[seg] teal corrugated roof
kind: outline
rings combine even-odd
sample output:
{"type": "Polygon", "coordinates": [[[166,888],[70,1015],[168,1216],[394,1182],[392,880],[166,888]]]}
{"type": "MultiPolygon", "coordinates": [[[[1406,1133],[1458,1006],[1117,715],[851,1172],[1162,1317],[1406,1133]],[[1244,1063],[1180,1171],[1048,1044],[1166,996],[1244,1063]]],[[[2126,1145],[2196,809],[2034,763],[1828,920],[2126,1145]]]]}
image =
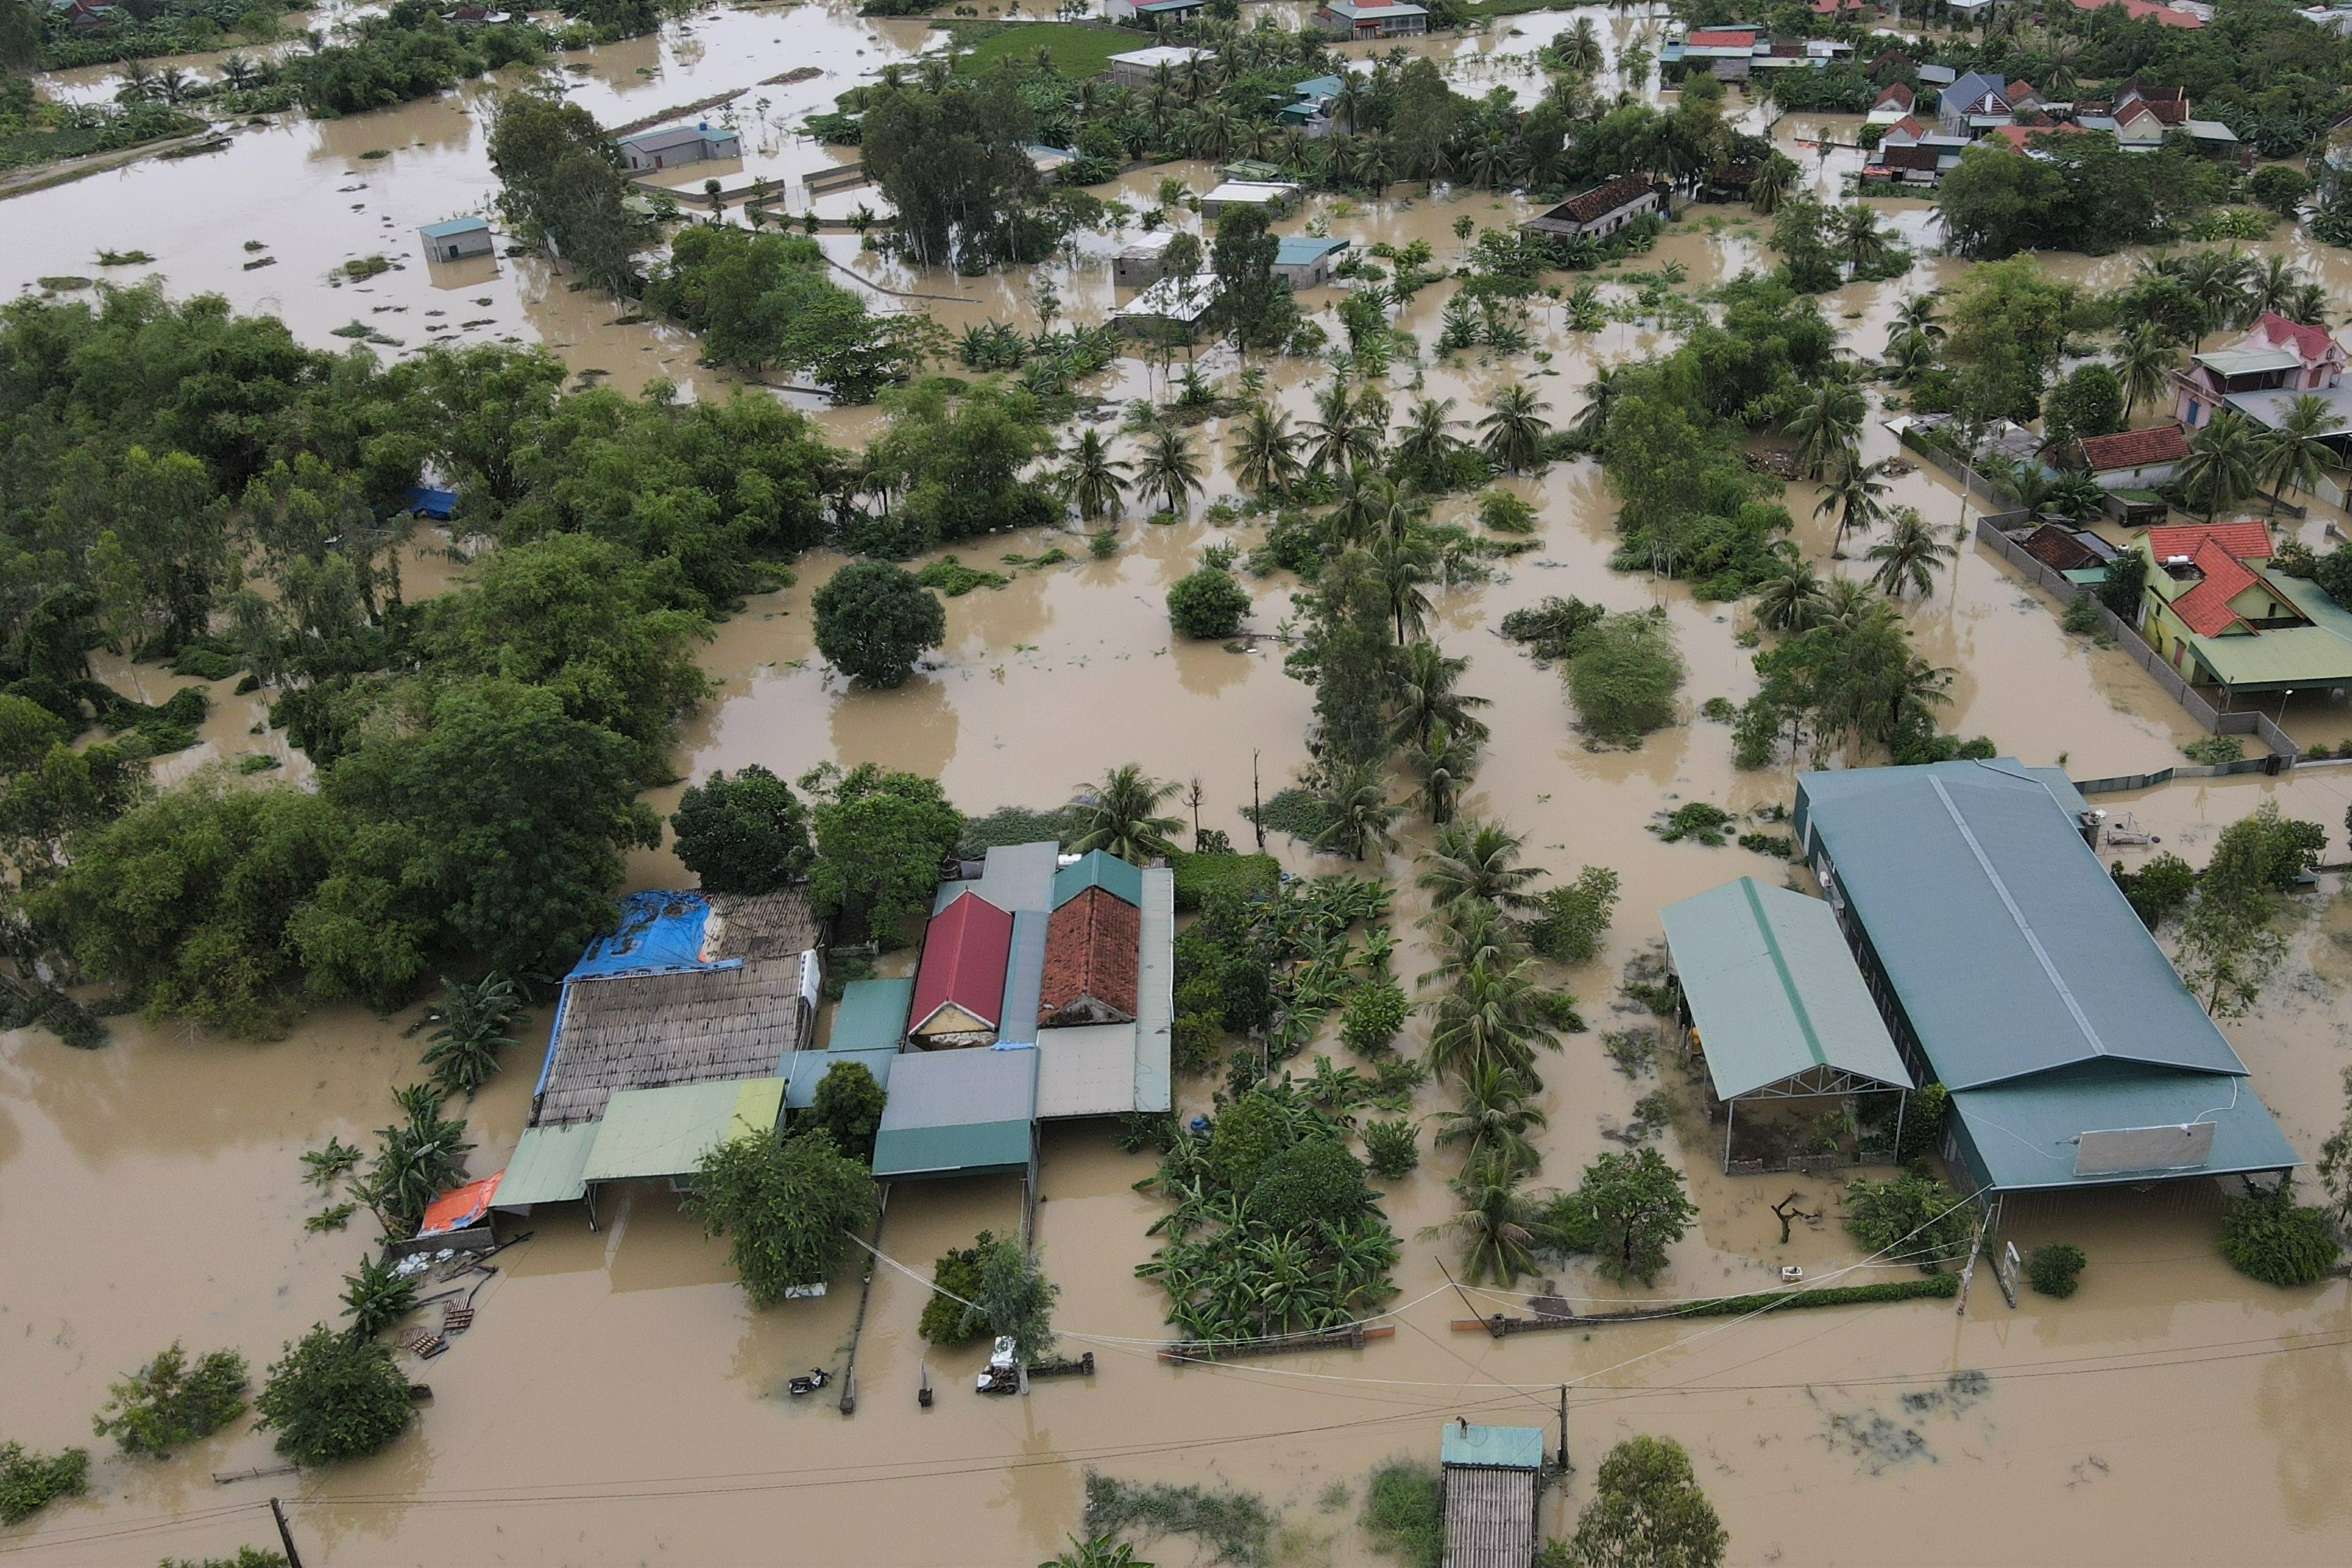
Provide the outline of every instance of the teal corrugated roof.
{"type": "Polygon", "coordinates": [[[1541,1469],[1546,1455],[1546,1434],[1543,1428],[1463,1424],[1457,1421],[1446,1423],[1442,1429],[1441,1463],[1445,1466],[1531,1470],[1541,1469]]]}
{"type": "Polygon", "coordinates": [[[836,1063],[852,1062],[862,1064],[887,1092],[895,1063],[901,1054],[894,1047],[885,1049],[804,1051],[785,1054],[779,1069],[786,1081],[785,1102],[793,1110],[806,1109],[814,1104],[816,1089],[823,1078],[836,1063]]]}
{"type": "Polygon", "coordinates": [[[1825,1066],[1898,1087],[1909,1087],[1907,1073],[1829,906],[1821,900],[1744,877],[1661,910],[1670,951],[1718,1098],[1728,1099],[1775,1084],[1817,1066],[1825,1066]]]}
{"type": "Polygon", "coordinates": [[[478,216],[470,215],[424,226],[418,231],[424,237],[433,238],[447,237],[461,234],[487,230],[488,226],[486,220],[478,216]]]}
{"type": "Polygon", "coordinates": [[[1950,1110],[1961,1120],[1995,1186],[2005,1189],[2126,1184],[2180,1171],[2075,1175],[2076,1139],[2084,1131],[2164,1127],[2203,1121],[2214,1123],[2210,1158],[2195,1172],[2213,1175],[2292,1169],[2300,1160],[2256,1095],[2237,1078],[2209,1074],[2141,1070],[2041,1079],[1953,1094],[1950,1110]]]}
{"type": "Polygon", "coordinates": [[[1036,1100],[1037,1049],[1027,1047],[1001,1050],[981,1048],[906,1053],[894,1064],[890,1093],[877,1138],[874,1174],[879,1178],[946,1175],[1023,1168],[1030,1159],[1036,1100]]]}
{"type": "Polygon", "coordinates": [[[904,1037],[914,989],[913,978],[856,980],[845,985],[833,1018],[827,1044],[832,1050],[895,1049],[904,1037]]]}
{"type": "Polygon", "coordinates": [[[1097,849],[1082,856],[1075,863],[1058,868],[1054,876],[1050,907],[1056,909],[1090,887],[1099,886],[1129,904],[1140,908],[1142,898],[1142,873],[1138,867],[1097,849]]]}
{"type": "Polygon", "coordinates": [[[1276,265],[1286,266],[1307,265],[1349,246],[1351,242],[1345,238],[1301,237],[1284,237],[1279,239],[1276,265]]]}
{"type": "Polygon", "coordinates": [[[495,1207],[524,1206],[544,1202],[578,1201],[585,1193],[585,1181],[583,1172],[600,1128],[597,1122],[525,1128],[509,1161],[493,1204],[495,1207]]]}

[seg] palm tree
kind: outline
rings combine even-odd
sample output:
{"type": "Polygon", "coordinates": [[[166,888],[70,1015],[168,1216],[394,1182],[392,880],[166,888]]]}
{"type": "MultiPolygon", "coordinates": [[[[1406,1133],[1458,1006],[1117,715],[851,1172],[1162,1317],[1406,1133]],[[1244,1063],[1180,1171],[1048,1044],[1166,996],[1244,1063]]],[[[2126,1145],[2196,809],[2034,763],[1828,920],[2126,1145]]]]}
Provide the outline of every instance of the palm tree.
{"type": "Polygon", "coordinates": [[[2250,419],[2234,410],[2223,408],[2189,440],[2188,455],[2178,469],[2178,479],[2185,500],[2209,520],[2219,510],[2236,506],[2258,488],[2262,466],[2261,454],[2250,419]]]}
{"type": "Polygon", "coordinates": [[[1387,800],[1385,785],[1377,764],[1363,763],[1335,768],[1319,793],[1328,824],[1314,840],[1314,847],[1334,849],[1359,862],[1373,847],[1392,847],[1394,840],[1390,829],[1400,810],[1387,800]]]}
{"type": "Polygon", "coordinates": [[[1317,416],[1306,426],[1309,444],[1307,466],[1313,474],[1339,473],[1353,468],[1363,457],[1355,402],[1343,377],[1335,374],[1329,384],[1317,396],[1317,416]]]}
{"type": "Polygon", "coordinates": [[[1119,511],[1125,487],[1123,477],[1131,469],[1128,462],[1111,458],[1108,440],[1100,432],[1091,429],[1082,432],[1070,449],[1059,477],[1060,491],[1085,521],[1093,521],[1119,511]]]}
{"type": "Polygon", "coordinates": [[[1115,767],[1091,792],[1093,800],[1086,805],[1086,831],[1070,847],[1079,854],[1097,849],[1137,865],[1174,853],[1173,835],[1181,830],[1182,821],[1171,816],[1157,815],[1160,806],[1181,792],[1179,784],[1156,780],[1143,773],[1138,764],[1130,763],[1115,767]]]}
{"type": "Polygon", "coordinates": [[[2283,313],[2299,325],[2328,326],[2328,310],[2330,302],[2325,287],[2315,282],[2305,282],[2295,289],[2289,303],[2283,307],[2283,313]]]}
{"type": "Polygon", "coordinates": [[[1396,712],[1391,721],[1391,742],[1400,747],[1417,748],[1426,744],[1433,731],[1443,729],[1473,746],[1486,740],[1487,726],[1472,716],[1472,710],[1491,706],[1487,699],[1463,694],[1457,685],[1469,665],[1468,658],[1448,658],[1433,642],[1416,640],[1404,646],[1397,672],[1396,712]]]}
{"type": "Polygon", "coordinates": [[[2310,492],[2334,456],[2319,437],[2333,430],[2336,424],[2326,400],[2307,392],[2294,397],[2280,426],[2255,437],[2263,479],[2272,490],[2272,510],[2275,510],[2277,492],[2292,486],[2310,492]]]}
{"type": "Polygon", "coordinates": [[[1899,330],[1890,338],[1885,362],[1898,384],[1913,385],[1936,363],[1937,353],[1934,344],[1921,332],[1899,330]]]}
{"type": "Polygon", "coordinates": [[[1895,511],[1887,538],[1867,551],[1867,559],[1880,563],[1871,581],[1883,592],[1898,598],[1908,588],[1916,588],[1924,599],[1933,594],[1933,573],[1958,556],[1958,545],[1947,540],[1941,529],[1927,521],[1915,508],[1905,507],[1895,511]]]}
{"type": "Polygon", "coordinates": [[[1536,900],[1526,889],[1547,873],[1540,868],[1517,864],[1525,842],[1497,821],[1463,819],[1445,825],[1435,836],[1431,850],[1422,858],[1415,886],[1432,895],[1433,907],[1443,910],[1465,900],[1477,900],[1508,911],[1531,908],[1536,900]]]}
{"type": "Polygon", "coordinates": [[[1785,154],[1774,150],[1760,162],[1747,191],[1752,210],[1762,216],[1773,216],[1795,189],[1801,172],[1798,164],[1785,154]]]}
{"type": "Polygon", "coordinates": [[[1393,139],[1386,132],[1374,132],[1361,138],[1359,163],[1359,176],[1377,198],[1396,177],[1397,159],[1393,139]]]}
{"type": "Polygon", "coordinates": [[[2125,335],[2115,366],[2116,374],[2126,389],[2127,420],[2142,401],[2153,401],[2160,396],[2179,357],[2178,348],[2154,321],[2142,321],[2125,335]]]}
{"type": "MultiPolygon", "coordinates": [[[[2202,309],[2207,331],[2240,321],[2245,310],[2251,266],[2247,258],[2233,247],[2226,251],[2209,247],[2182,259],[2179,277],[2202,309]]],[[[2201,346],[2202,330],[2197,335],[2195,346],[2201,346]]]]}
{"type": "Polygon", "coordinates": [[[1301,467],[1297,452],[1300,437],[1291,430],[1289,415],[1262,401],[1254,405],[1236,442],[1234,472],[1237,481],[1255,493],[1286,497],[1300,476],[1301,467]]]}
{"type": "Polygon", "coordinates": [[[253,85],[257,75],[254,62],[240,53],[231,53],[217,62],[223,83],[233,90],[241,90],[253,85]]]}
{"type": "Polygon", "coordinates": [[[1548,1128],[1548,1118],[1541,1110],[1525,1103],[1530,1087],[1519,1072],[1498,1063],[1485,1063],[1463,1077],[1457,1086],[1457,1106],[1436,1113],[1442,1127],[1433,1141],[1438,1147],[1466,1143],[1465,1166],[1490,1163],[1517,1176],[1534,1172],[1541,1159],[1528,1134],[1548,1128]]]}
{"type": "Polygon", "coordinates": [[[1539,992],[1530,976],[1531,960],[1481,957],[1462,971],[1453,989],[1441,997],[1433,1010],[1433,1024],[1426,1060],[1433,1069],[1461,1079],[1490,1062],[1531,1074],[1535,1048],[1559,1049],[1559,1040],[1538,1014],[1539,992]]]}
{"type": "Polygon", "coordinates": [[[2252,264],[2246,276],[2246,301],[2243,311],[2250,319],[2267,312],[2286,313],[2304,280],[2300,269],[2284,257],[2274,256],[2252,264]]]}
{"type": "MultiPolygon", "coordinates": [[[[1396,640],[1402,644],[1421,635],[1433,606],[1422,585],[1430,581],[1430,569],[1435,560],[1435,547],[1408,525],[1374,542],[1370,551],[1377,578],[1386,594],[1396,640]]],[[[1387,516],[1411,518],[1410,503],[1400,498],[1390,506],[1387,516]]]]}
{"type": "Polygon", "coordinates": [[[1072,1534],[1068,1547],[1041,1568],[1152,1568],[1151,1564],[1135,1557],[1133,1547],[1108,1533],[1091,1535],[1084,1541],[1072,1534]]]}
{"type": "Polygon", "coordinates": [[[1938,291],[1931,289],[1909,298],[1898,308],[1895,317],[1895,328],[1897,332],[1916,331],[1932,342],[1942,341],[1948,333],[1936,313],[1940,296],[1938,291]]]}
{"type": "Polygon", "coordinates": [[[1433,478],[1442,476],[1453,452],[1462,444],[1452,433],[1454,399],[1419,399],[1407,420],[1396,446],[1396,457],[1411,468],[1433,478]]]}
{"type": "Polygon", "coordinates": [[[1877,214],[1865,205],[1855,203],[1839,209],[1834,218],[1838,247],[1843,251],[1852,276],[1887,255],[1890,238],[1879,226],[1877,214]]]}
{"type": "Polygon", "coordinates": [[[1423,985],[1458,982],[1482,964],[1491,971],[1525,963],[1532,954],[1523,931],[1495,902],[1473,899],[1437,904],[1418,924],[1429,931],[1437,963],[1419,978],[1423,985]]]}
{"type": "Polygon", "coordinates": [[[1422,804],[1432,824],[1442,826],[1451,822],[1460,793],[1475,771],[1477,752],[1475,743],[1465,738],[1458,738],[1442,723],[1433,728],[1419,745],[1405,752],[1406,762],[1419,784],[1422,804]]]}
{"type": "Polygon", "coordinates": [[[1832,553],[1834,558],[1841,553],[1844,532],[1868,533],[1885,514],[1880,500],[1888,488],[1882,480],[1886,466],[1884,459],[1864,463],[1854,461],[1856,454],[1851,451],[1828,479],[1813,514],[1819,518],[1834,510],[1840,514],[1832,553]]]}
{"type": "Polygon", "coordinates": [[[1832,378],[1823,382],[1790,419],[1784,430],[1797,441],[1796,463],[1800,475],[1817,481],[1842,464],[1852,467],[1851,456],[1857,448],[1867,405],[1861,389],[1851,383],[1832,378]]]}
{"type": "Polygon", "coordinates": [[[1580,18],[1573,28],[1555,44],[1555,54],[1563,70],[1572,76],[1591,77],[1598,73],[1604,61],[1602,47],[1591,18],[1580,18]]]}
{"type": "Polygon", "coordinates": [[[1543,440],[1551,427],[1542,416],[1550,407],[1523,383],[1511,383],[1497,389],[1486,402],[1490,412],[1476,423],[1483,435],[1480,446],[1491,460],[1512,473],[1518,473],[1539,463],[1543,440]]]}
{"type": "Polygon", "coordinates": [[[1597,368],[1592,378],[1580,389],[1587,402],[1571,428],[1571,433],[1580,446],[1597,448],[1623,382],[1616,366],[1603,365],[1597,368]]]}
{"type": "Polygon", "coordinates": [[[1801,632],[1819,623],[1826,604],[1822,583],[1808,562],[1789,561],[1758,585],[1754,609],[1759,624],[1775,632],[1801,632]]]}
{"type": "Polygon", "coordinates": [[[1139,465],[1138,493],[1147,498],[1157,495],[1164,501],[1164,510],[1180,515],[1185,511],[1190,496],[1203,490],[1198,461],[1187,434],[1180,428],[1163,426],[1152,430],[1139,465]]]}
{"type": "Polygon", "coordinates": [[[1532,1205],[1516,1193],[1517,1175],[1508,1167],[1484,1161],[1470,1163],[1450,1185],[1462,1205],[1454,1215],[1423,1233],[1431,1237],[1444,1231],[1461,1236],[1464,1245],[1462,1267],[1465,1280],[1473,1285],[1490,1279],[1505,1288],[1535,1270],[1539,1220],[1532,1205]]]}

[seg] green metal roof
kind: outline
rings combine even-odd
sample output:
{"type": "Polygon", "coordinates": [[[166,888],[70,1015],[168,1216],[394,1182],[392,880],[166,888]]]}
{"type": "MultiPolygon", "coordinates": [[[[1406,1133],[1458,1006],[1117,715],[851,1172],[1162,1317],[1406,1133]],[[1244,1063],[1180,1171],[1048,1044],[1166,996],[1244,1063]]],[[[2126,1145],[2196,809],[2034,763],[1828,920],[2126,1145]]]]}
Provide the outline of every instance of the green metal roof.
{"type": "Polygon", "coordinates": [[[1730,1100],[1823,1066],[1896,1087],[1909,1087],[1910,1079],[1829,906],[1821,900],[1743,878],[1666,907],[1660,916],[1717,1097],[1730,1100]]]}
{"type": "Polygon", "coordinates": [[[1142,907],[1142,872],[1139,868],[1100,850],[1087,852],[1073,864],[1060,867],[1054,875],[1051,904],[1055,909],[1089,888],[1099,886],[1132,906],[1142,907]]]}
{"type": "Polygon", "coordinates": [[[2215,1124],[2210,1157],[2192,1170],[2199,1174],[2269,1172],[2294,1168],[2300,1161],[2254,1092],[2237,1078],[2200,1073],[2135,1071],[2125,1077],[2117,1073],[2059,1075],[1954,1094],[1950,1100],[1994,1186],[2008,1189],[2123,1184],[2186,1173],[2179,1169],[2076,1175],[2077,1139],[2086,1131],[2178,1126],[2201,1121],[2215,1124]]]}
{"type": "Polygon", "coordinates": [[[873,1171],[877,1178],[941,1176],[1027,1168],[1032,1153],[1039,1053],[1034,1047],[1007,1049],[976,1048],[906,1053],[893,1067],[890,1092],[877,1135],[873,1171]]]}
{"type": "Polygon", "coordinates": [[[2316,625],[2213,637],[2185,634],[2194,654],[2220,682],[2240,690],[2347,684],[2352,681],[2352,640],[2316,625]]]}
{"type": "Polygon", "coordinates": [[[905,1035],[915,984],[912,977],[856,981],[847,984],[835,1011],[827,1043],[830,1050],[896,1049],[905,1035]]]}
{"type": "Polygon", "coordinates": [[[588,1182],[681,1176],[692,1173],[709,1151],[746,1133],[776,1131],[782,1115],[786,1081],[782,1076],[617,1091],[611,1098],[583,1172],[588,1182]]]}
{"type": "Polygon", "coordinates": [[[497,1207],[524,1206],[544,1202],[577,1201],[585,1194],[584,1166],[600,1129],[597,1122],[525,1128],[509,1161],[492,1205],[497,1207]]]}
{"type": "Polygon", "coordinates": [[[1450,1421],[1442,1427],[1441,1461],[1443,1466],[1535,1470],[1542,1468],[1546,1451],[1546,1434],[1543,1428],[1478,1425],[1450,1421]]]}

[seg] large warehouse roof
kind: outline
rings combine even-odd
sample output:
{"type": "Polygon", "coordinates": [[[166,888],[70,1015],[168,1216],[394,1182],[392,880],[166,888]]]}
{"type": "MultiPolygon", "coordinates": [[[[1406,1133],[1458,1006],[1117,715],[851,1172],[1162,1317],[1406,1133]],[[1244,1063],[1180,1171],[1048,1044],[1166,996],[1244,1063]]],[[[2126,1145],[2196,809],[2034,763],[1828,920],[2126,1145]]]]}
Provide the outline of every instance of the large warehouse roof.
{"type": "Polygon", "coordinates": [[[1798,780],[1798,831],[1833,901],[1849,900],[1938,1079],[1956,1092],[2104,1058],[2216,1074],[2242,1074],[2246,1070],[2076,829],[2082,799],[2055,770],[2029,770],[2008,759],[1802,773],[1798,780]]]}

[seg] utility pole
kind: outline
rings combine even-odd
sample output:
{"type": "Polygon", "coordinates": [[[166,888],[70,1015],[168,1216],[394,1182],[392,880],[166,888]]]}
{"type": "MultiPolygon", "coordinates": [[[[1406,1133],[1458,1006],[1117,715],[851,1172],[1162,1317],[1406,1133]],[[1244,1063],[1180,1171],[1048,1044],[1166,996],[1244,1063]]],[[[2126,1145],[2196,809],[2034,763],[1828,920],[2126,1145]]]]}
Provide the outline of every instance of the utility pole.
{"type": "Polygon", "coordinates": [[[1257,851],[1264,853],[1265,847],[1265,832],[1263,822],[1263,806],[1259,777],[1259,752],[1254,748],[1253,754],[1253,817],[1257,851]]]}
{"type": "Polygon", "coordinates": [[[1568,1395],[1567,1384],[1563,1384],[1559,1388],[1559,1439],[1558,1457],[1558,1467],[1564,1475],[1573,1468],[1570,1459],[1567,1432],[1568,1395]]]}
{"type": "Polygon", "coordinates": [[[291,1536],[288,1521],[283,1512],[279,1499],[272,1496],[268,1502],[279,1535],[283,1551],[290,1568],[301,1568],[301,1560],[291,1536]]]}

